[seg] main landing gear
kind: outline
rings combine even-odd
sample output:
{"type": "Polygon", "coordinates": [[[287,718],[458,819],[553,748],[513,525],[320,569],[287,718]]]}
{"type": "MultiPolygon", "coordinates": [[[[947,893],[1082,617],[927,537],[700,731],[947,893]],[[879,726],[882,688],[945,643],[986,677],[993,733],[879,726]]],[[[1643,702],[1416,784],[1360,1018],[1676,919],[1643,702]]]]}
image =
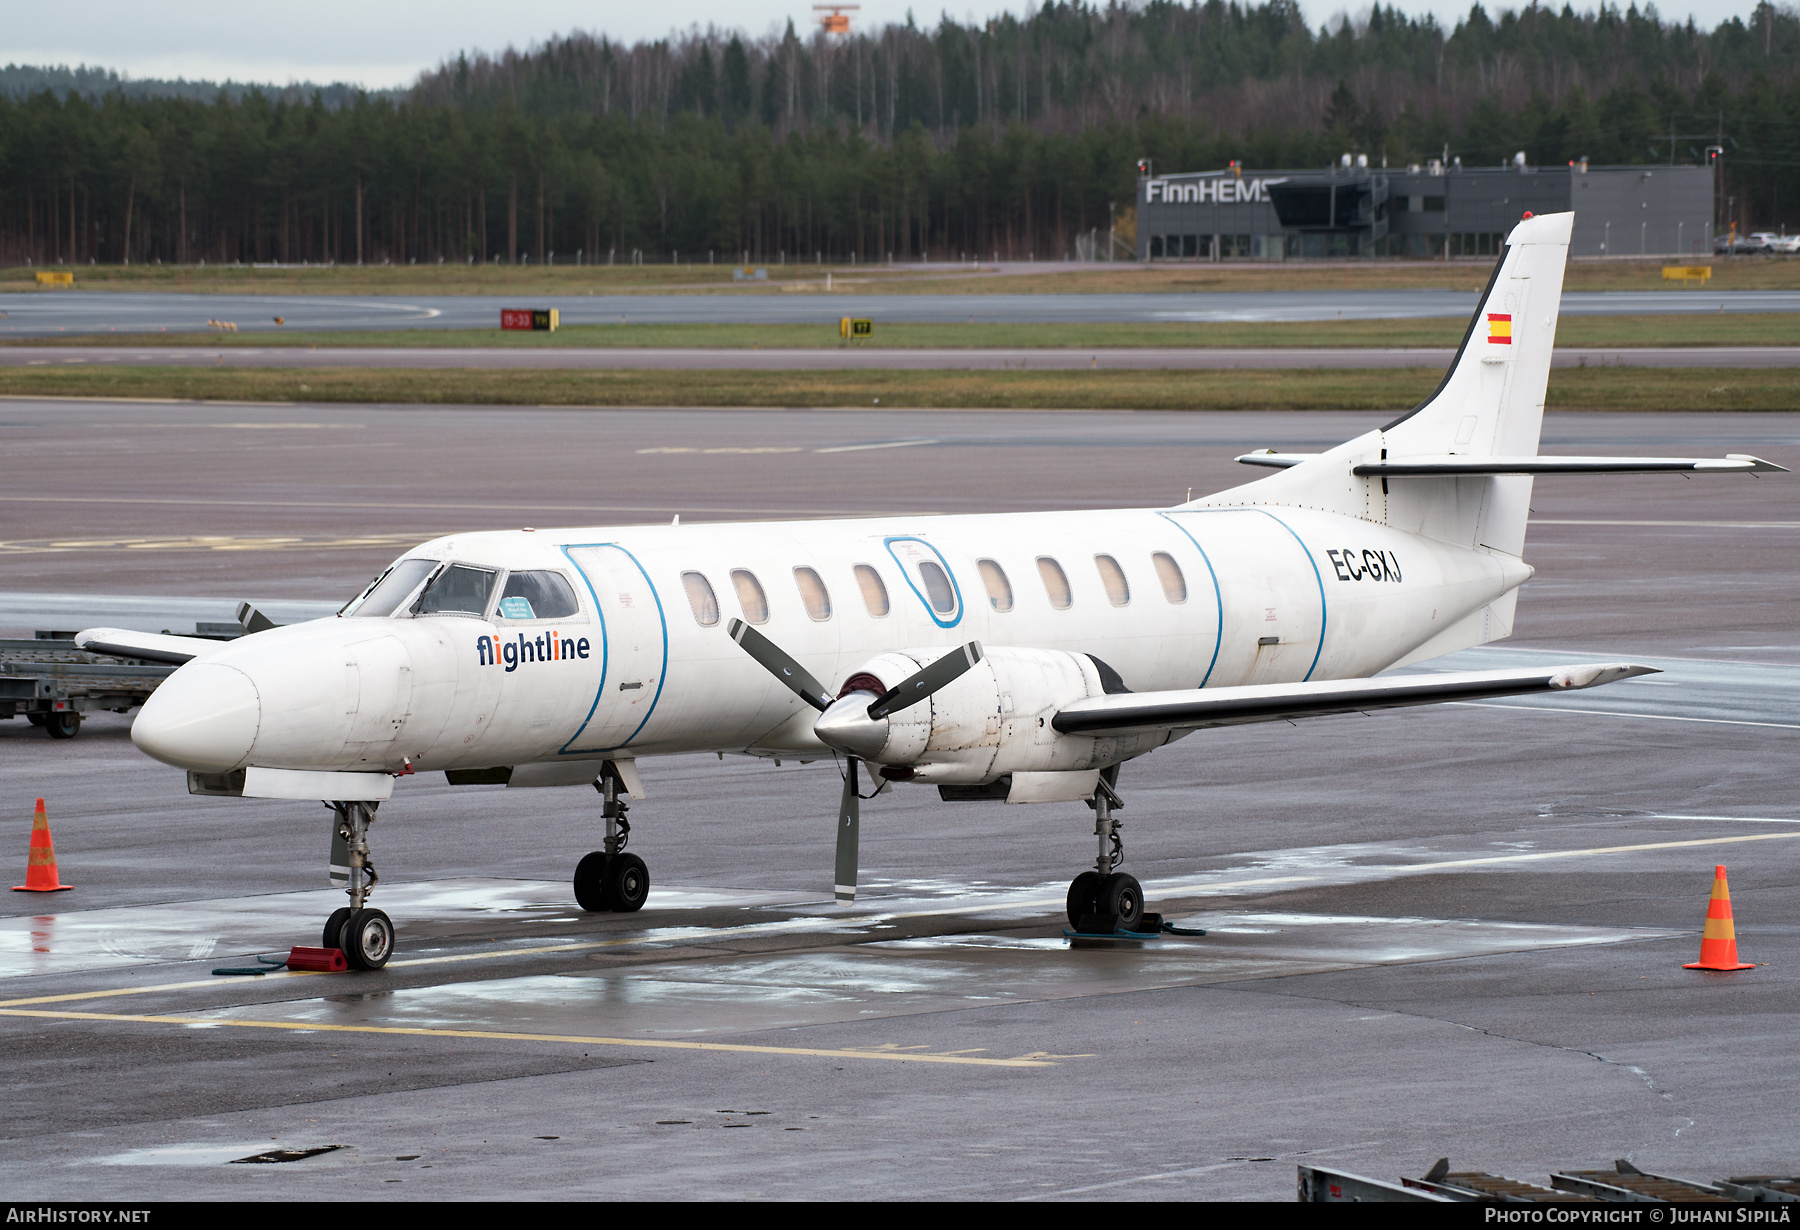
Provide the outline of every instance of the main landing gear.
{"type": "Polygon", "coordinates": [[[342,949],[348,965],[354,969],[371,970],[383,968],[394,951],[394,926],[384,911],[365,907],[368,898],[379,878],[369,857],[368,829],[375,817],[375,802],[337,802],[328,804],[335,814],[330,875],[332,882],[345,885],[351,905],[335,910],[324,925],[321,947],[342,949]]]}
{"type": "Polygon", "coordinates": [[[637,855],[624,853],[629,837],[628,804],[620,797],[621,777],[612,761],[606,761],[594,786],[603,798],[603,815],[606,827],[603,851],[591,852],[580,860],[573,877],[574,892],[579,905],[588,912],[636,912],[647,900],[650,883],[646,864],[637,855]]]}
{"type": "Polygon", "coordinates": [[[1125,857],[1119,832],[1121,825],[1113,813],[1124,806],[1116,790],[1118,765],[1103,770],[1089,805],[1095,811],[1098,848],[1094,870],[1081,872],[1071,883],[1066,901],[1069,924],[1078,932],[1109,933],[1116,931],[1136,931],[1145,921],[1144,894],[1135,877],[1115,870],[1125,857]]]}

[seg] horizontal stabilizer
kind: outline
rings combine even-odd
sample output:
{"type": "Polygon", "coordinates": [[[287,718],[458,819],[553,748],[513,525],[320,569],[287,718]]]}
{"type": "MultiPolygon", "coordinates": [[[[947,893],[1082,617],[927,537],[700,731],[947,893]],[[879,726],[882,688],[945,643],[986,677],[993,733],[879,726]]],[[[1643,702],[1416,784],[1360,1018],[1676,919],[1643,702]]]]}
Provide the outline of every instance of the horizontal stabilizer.
{"type": "Polygon", "coordinates": [[[1648,666],[1618,663],[1573,665],[1546,670],[1451,672],[1423,675],[1109,695],[1079,701],[1058,712],[1051,724],[1063,734],[1125,734],[1183,730],[1359,712],[1378,709],[1568,691],[1593,687],[1659,671],[1648,666]]]}
{"type": "Polygon", "coordinates": [[[1787,472],[1786,468],[1750,455],[1731,454],[1721,459],[1697,458],[1648,458],[1573,456],[1467,456],[1453,455],[1401,457],[1355,465],[1350,472],[1358,477],[1444,477],[1449,476],[1701,472],[1787,472]]]}
{"type": "MultiPolygon", "coordinates": [[[[1507,456],[1448,454],[1433,456],[1405,456],[1354,465],[1350,472],[1357,477],[1446,477],[1465,476],[1683,472],[1750,473],[1787,472],[1787,468],[1751,455],[1729,454],[1722,458],[1647,458],[1575,456],[1507,456]]],[[[1322,454],[1288,453],[1267,450],[1237,456],[1238,463],[1268,468],[1285,469],[1318,459],[1322,454]]]]}
{"type": "Polygon", "coordinates": [[[228,642],[203,638],[141,632],[115,628],[94,628],[77,632],[74,643],[80,648],[91,652],[177,665],[222,649],[228,642]]]}
{"type": "Polygon", "coordinates": [[[1285,453],[1270,449],[1238,456],[1234,459],[1241,464],[1270,468],[1284,469],[1318,458],[1322,454],[1308,453],[1285,453]]]}

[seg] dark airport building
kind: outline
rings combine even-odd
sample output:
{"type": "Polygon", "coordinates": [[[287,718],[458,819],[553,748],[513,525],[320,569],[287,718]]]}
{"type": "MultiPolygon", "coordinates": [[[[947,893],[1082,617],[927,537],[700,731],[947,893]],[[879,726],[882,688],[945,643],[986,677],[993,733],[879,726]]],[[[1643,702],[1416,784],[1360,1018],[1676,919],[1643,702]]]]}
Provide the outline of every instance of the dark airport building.
{"type": "Polygon", "coordinates": [[[1139,260],[1281,260],[1341,257],[1477,257],[1497,254],[1509,229],[1526,213],[1576,212],[1571,256],[1698,256],[1712,253],[1713,169],[1705,166],[1527,166],[1520,154],[1510,167],[1480,169],[1434,163],[1402,169],[1374,168],[1348,156],[1330,169],[1249,172],[1236,167],[1221,171],[1140,177],[1137,198],[1137,253],[1139,260]]]}

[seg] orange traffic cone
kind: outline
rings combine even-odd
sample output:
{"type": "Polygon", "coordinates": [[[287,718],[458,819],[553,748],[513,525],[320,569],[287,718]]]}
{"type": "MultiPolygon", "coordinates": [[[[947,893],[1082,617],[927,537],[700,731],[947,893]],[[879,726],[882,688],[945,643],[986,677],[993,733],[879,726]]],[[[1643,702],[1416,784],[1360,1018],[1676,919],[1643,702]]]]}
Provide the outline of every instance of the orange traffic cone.
{"type": "Polygon", "coordinates": [[[29,847],[27,884],[14,887],[14,891],[50,892],[67,890],[73,886],[60,883],[52,837],[48,825],[44,799],[38,798],[29,847]]]}
{"type": "Polygon", "coordinates": [[[1747,964],[1739,962],[1725,866],[1720,865],[1715,868],[1715,876],[1703,931],[1700,960],[1695,963],[1684,965],[1684,968],[1718,971],[1730,971],[1754,968],[1754,964],[1747,964]]]}

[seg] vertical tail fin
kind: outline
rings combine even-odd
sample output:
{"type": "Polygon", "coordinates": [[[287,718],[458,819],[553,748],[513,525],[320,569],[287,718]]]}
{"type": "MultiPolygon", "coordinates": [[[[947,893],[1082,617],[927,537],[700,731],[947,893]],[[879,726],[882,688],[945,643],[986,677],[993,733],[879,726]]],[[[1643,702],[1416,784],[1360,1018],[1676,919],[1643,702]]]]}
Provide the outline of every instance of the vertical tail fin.
{"type": "Polygon", "coordinates": [[[1532,481],[1528,476],[1383,479],[1357,477],[1349,472],[1355,465],[1387,459],[1454,454],[1473,456],[1536,455],[1573,213],[1529,217],[1513,229],[1447,374],[1437,389],[1414,409],[1382,427],[1263,480],[1194,502],[1205,507],[1253,502],[1306,506],[1360,517],[1467,547],[1482,547],[1514,557],[1522,554],[1532,481]]]}
{"type": "MultiPolygon", "coordinates": [[[[1573,213],[1528,218],[1514,228],[1451,367],[1438,389],[1425,402],[1377,432],[1389,457],[1456,454],[1474,456],[1531,456],[1538,452],[1546,389],[1573,213]]],[[[1386,501],[1386,522],[1469,546],[1484,546],[1514,556],[1522,554],[1532,481],[1528,476],[1412,481],[1396,485],[1386,501]]]]}

